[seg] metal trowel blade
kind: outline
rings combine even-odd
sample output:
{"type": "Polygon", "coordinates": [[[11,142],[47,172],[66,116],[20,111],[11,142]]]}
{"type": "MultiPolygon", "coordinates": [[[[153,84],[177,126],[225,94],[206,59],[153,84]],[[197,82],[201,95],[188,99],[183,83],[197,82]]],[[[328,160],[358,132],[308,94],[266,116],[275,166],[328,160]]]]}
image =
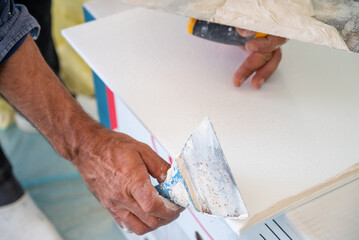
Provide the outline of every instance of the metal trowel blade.
{"type": "Polygon", "coordinates": [[[246,209],[223,152],[209,118],[206,118],[192,134],[189,138],[177,160],[180,171],[185,181],[191,198],[197,210],[215,216],[231,218],[243,219],[248,217],[248,213],[246,209]]]}

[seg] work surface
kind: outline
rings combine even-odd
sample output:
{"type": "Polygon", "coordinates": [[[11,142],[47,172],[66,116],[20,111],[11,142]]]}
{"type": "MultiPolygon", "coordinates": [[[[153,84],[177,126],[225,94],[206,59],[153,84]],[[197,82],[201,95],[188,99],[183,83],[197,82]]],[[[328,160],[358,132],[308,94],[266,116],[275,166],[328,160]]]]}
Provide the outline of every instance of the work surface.
{"type": "MultiPolygon", "coordinates": [[[[359,109],[357,105],[359,101],[359,55],[349,53],[324,47],[290,41],[283,48],[283,60],[278,70],[260,91],[254,90],[248,82],[240,88],[233,87],[231,81],[232,75],[246,57],[245,53],[237,47],[222,45],[193,37],[186,32],[187,18],[180,17],[150,10],[135,9],[64,31],[65,37],[109,87],[126,102],[133,112],[173,156],[178,154],[194,128],[208,115],[211,119],[240,191],[251,216],[265,210],[277,202],[324,181],[349,167],[359,159],[359,109]]],[[[244,223],[237,223],[239,227],[244,223]]]]}

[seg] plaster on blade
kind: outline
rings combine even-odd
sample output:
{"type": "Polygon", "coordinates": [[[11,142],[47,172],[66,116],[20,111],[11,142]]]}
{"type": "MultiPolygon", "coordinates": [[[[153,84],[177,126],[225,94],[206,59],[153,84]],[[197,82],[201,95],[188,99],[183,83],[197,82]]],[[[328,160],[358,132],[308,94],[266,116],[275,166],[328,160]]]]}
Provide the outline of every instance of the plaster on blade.
{"type": "Polygon", "coordinates": [[[175,160],[168,172],[166,181],[156,187],[161,194],[175,203],[184,207],[192,206],[198,211],[211,215],[230,218],[241,219],[247,218],[248,214],[236,184],[214,130],[209,118],[206,118],[192,134],[189,138],[180,154],[175,160]]]}

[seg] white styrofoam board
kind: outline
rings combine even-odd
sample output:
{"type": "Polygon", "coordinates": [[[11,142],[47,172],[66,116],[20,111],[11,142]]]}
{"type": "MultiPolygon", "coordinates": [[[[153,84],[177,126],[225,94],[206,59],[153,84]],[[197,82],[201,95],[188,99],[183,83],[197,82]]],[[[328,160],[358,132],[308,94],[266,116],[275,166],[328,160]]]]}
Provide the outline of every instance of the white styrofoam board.
{"type": "MultiPolygon", "coordinates": [[[[126,102],[131,109],[151,132],[172,155],[179,153],[185,142],[194,129],[206,115],[210,117],[249,212],[252,216],[266,209],[282,199],[294,195],[327,179],[344,170],[359,159],[359,109],[356,105],[359,100],[359,66],[359,55],[318,46],[291,41],[284,46],[282,63],[277,71],[260,91],[253,90],[248,82],[240,88],[233,87],[231,81],[232,74],[247,56],[239,48],[206,41],[189,35],[186,31],[187,19],[182,17],[143,9],[135,9],[94,22],[68,29],[63,32],[64,36],[109,87],[126,102]]],[[[244,223],[237,223],[239,227],[244,223]]]]}
{"type": "Polygon", "coordinates": [[[94,1],[85,2],[83,6],[88,10],[95,19],[99,19],[105,17],[125,11],[135,8],[131,6],[123,3],[119,0],[92,0],[94,1]]]}

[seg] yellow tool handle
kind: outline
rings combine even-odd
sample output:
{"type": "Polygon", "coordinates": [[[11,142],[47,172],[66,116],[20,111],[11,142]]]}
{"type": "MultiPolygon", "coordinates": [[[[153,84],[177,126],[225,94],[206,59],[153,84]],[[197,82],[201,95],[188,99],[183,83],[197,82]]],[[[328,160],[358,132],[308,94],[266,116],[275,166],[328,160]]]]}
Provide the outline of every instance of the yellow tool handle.
{"type": "Polygon", "coordinates": [[[257,32],[254,37],[255,38],[263,38],[267,36],[268,36],[268,34],[257,32]]]}
{"type": "Polygon", "coordinates": [[[193,30],[195,25],[197,21],[197,19],[191,18],[190,17],[187,27],[187,29],[190,34],[193,35],[193,30]]]}

